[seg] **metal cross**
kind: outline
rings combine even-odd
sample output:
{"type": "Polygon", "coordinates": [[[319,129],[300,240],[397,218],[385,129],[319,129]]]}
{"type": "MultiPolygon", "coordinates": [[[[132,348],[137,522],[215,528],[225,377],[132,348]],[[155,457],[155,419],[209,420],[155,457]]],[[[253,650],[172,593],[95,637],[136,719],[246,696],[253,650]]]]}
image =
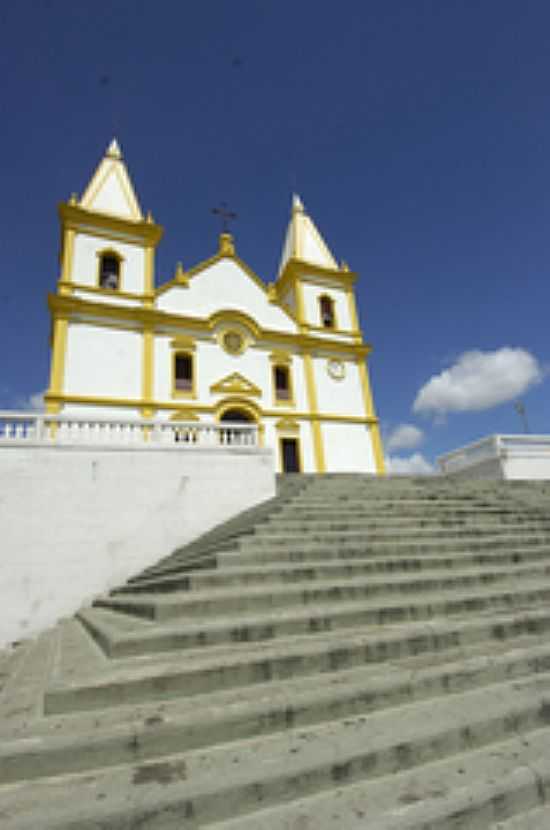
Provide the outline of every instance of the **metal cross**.
{"type": "Polygon", "coordinates": [[[229,229],[229,222],[237,218],[237,213],[231,212],[228,208],[227,203],[221,201],[220,207],[211,210],[212,213],[220,218],[222,222],[222,232],[227,233],[229,229]]]}

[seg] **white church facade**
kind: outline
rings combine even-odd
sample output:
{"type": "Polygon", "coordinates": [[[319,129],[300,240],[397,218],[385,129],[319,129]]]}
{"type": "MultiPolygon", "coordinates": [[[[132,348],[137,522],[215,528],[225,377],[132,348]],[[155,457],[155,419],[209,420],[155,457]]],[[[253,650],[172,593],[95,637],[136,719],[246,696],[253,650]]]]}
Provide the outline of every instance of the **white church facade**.
{"type": "Polygon", "coordinates": [[[179,263],[171,280],[155,286],[155,253],[163,232],[150,215],[144,218],[118,145],[113,140],[83,194],[60,205],[61,235],[61,269],[56,293],[48,296],[53,328],[50,382],[45,398],[47,413],[86,417],[152,419],[179,422],[250,422],[258,426],[259,443],[274,449],[277,471],[384,473],[383,452],[366,363],[371,347],[364,341],[357,314],[354,287],[356,276],[345,264],[339,265],[297,196],[294,200],[278,276],[267,285],[238,257],[232,235],[222,232],[217,253],[185,272],[179,263]]]}

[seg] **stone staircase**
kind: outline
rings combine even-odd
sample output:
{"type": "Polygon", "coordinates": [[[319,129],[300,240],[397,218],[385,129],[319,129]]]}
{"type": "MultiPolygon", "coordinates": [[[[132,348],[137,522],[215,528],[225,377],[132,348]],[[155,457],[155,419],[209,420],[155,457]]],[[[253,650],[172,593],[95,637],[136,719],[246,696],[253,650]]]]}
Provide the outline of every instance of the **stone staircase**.
{"type": "Polygon", "coordinates": [[[0,827],[4,830],[166,830],[193,828],[213,830],[487,830],[547,830],[550,826],[550,534],[549,489],[544,485],[460,484],[434,479],[374,479],[360,476],[284,477],[277,498],[240,516],[164,560],[37,639],[0,660],[0,827]]]}

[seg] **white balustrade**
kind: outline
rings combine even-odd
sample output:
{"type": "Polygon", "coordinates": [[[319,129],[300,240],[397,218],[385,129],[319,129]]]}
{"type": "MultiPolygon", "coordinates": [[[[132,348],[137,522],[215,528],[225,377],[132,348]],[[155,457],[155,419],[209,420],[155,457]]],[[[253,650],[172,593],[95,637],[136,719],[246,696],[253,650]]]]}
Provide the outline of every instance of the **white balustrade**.
{"type": "Polygon", "coordinates": [[[153,449],[161,447],[179,449],[202,447],[220,448],[237,447],[258,447],[258,429],[255,424],[243,423],[221,423],[173,421],[154,419],[105,418],[8,411],[0,411],[0,445],[26,444],[80,446],[114,446],[123,447],[132,446],[144,449],[153,449]]]}
{"type": "Polygon", "coordinates": [[[546,435],[492,435],[437,458],[442,473],[448,473],[467,468],[482,461],[499,458],[542,457],[550,457],[550,436],[546,435]]]}

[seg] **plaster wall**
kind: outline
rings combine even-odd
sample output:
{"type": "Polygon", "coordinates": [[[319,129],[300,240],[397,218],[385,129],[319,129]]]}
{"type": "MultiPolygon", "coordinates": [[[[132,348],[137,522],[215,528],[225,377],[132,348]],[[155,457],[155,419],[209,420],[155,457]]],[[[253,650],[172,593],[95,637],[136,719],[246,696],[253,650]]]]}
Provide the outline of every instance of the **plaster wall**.
{"type": "Polygon", "coordinates": [[[70,322],[68,329],[68,338],[65,371],[64,392],[69,395],[79,395],[137,399],[141,398],[143,336],[138,332],[70,322]]]}
{"type": "Polygon", "coordinates": [[[502,464],[504,478],[511,480],[550,480],[550,456],[546,455],[541,455],[540,457],[513,455],[503,459],[502,464]]]}
{"type": "Polygon", "coordinates": [[[266,292],[232,259],[224,257],[190,279],[189,288],[183,289],[177,286],[169,289],[158,298],[157,307],[164,311],[205,318],[221,310],[236,310],[251,316],[261,327],[288,332],[296,332],[296,326],[292,319],[281,309],[268,301],[266,292]]]}
{"type": "Polygon", "coordinates": [[[360,424],[338,423],[322,423],[322,432],[325,450],[325,458],[327,469],[331,472],[349,472],[376,473],[376,469],[369,426],[360,424]]]}
{"type": "Polygon", "coordinates": [[[320,412],[359,417],[365,417],[365,410],[358,367],[355,361],[344,361],[345,371],[344,378],[337,380],[331,377],[327,370],[328,358],[324,357],[314,358],[314,369],[317,392],[318,407],[320,412]]]}
{"type": "Polygon", "coordinates": [[[35,635],[62,617],[74,613],[79,607],[170,553],[174,549],[243,510],[275,495],[274,464],[271,452],[265,450],[209,449],[124,450],[27,447],[4,447],[0,449],[0,526],[2,534],[0,648],[15,640],[35,635]]]}
{"type": "MultiPolygon", "coordinates": [[[[327,295],[333,300],[336,320],[336,328],[342,330],[350,330],[352,327],[347,296],[344,291],[331,288],[322,285],[312,284],[305,282],[303,284],[303,293],[306,318],[307,322],[315,326],[322,326],[320,315],[319,298],[323,295],[327,295]]],[[[330,333],[329,328],[326,333],[330,333]]]]}
{"type": "MultiPolygon", "coordinates": [[[[141,246],[115,241],[92,235],[76,234],[74,242],[71,278],[73,282],[98,288],[98,253],[105,250],[111,250],[117,252],[123,259],[121,270],[120,290],[132,293],[143,293],[144,289],[145,261],[145,251],[141,246]]],[[[116,295],[108,294],[109,298],[116,295]]]]}

